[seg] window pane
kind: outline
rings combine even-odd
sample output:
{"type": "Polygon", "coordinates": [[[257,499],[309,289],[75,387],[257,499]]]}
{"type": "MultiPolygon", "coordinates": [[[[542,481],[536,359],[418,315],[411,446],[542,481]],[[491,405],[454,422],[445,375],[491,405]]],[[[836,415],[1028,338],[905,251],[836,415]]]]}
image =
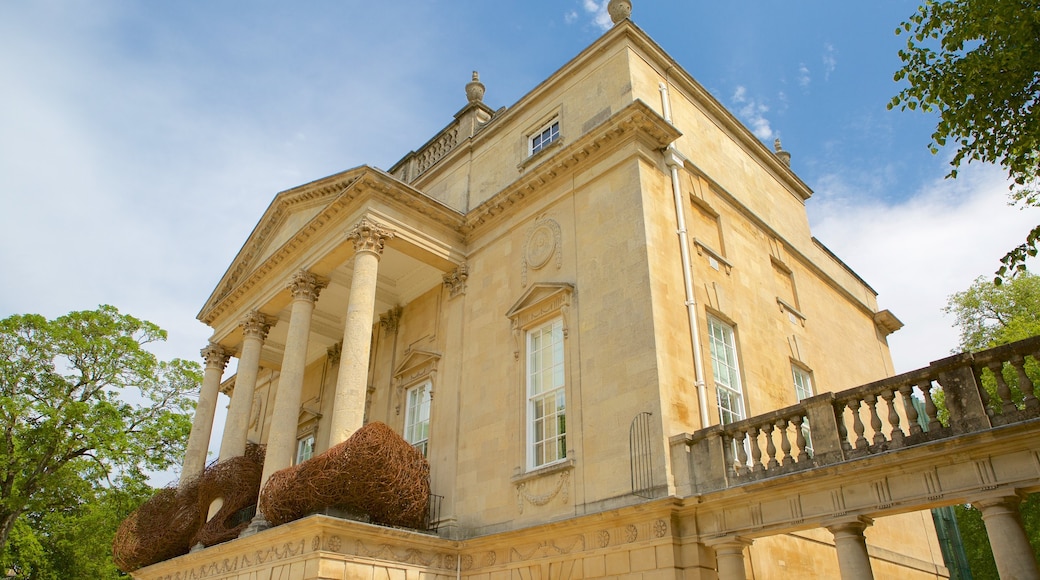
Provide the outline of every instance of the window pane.
{"type": "Polygon", "coordinates": [[[712,361],[713,378],[715,382],[720,419],[723,424],[741,420],[745,418],[741,383],[737,361],[733,328],[713,318],[709,318],[709,344],[712,361]]]}
{"type": "MultiPolygon", "coordinates": [[[[528,332],[527,344],[529,365],[527,369],[528,397],[529,463],[533,468],[566,458],[565,385],[565,375],[562,321],[558,319],[528,332]]],[[[547,139],[549,133],[543,132],[547,139]]]]}

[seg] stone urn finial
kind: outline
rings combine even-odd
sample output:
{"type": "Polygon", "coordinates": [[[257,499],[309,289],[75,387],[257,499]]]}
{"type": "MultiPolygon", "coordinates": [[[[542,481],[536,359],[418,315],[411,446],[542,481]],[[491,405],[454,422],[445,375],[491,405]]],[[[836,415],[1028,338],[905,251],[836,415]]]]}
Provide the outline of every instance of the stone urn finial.
{"type": "Polygon", "coordinates": [[[477,71],[473,71],[472,76],[472,81],[466,84],[466,92],[467,98],[470,103],[476,103],[481,102],[485,93],[485,85],[479,81],[479,74],[477,71]]]}
{"type": "Polygon", "coordinates": [[[632,10],[632,4],[630,0],[610,0],[607,10],[614,24],[617,24],[626,19],[630,18],[632,10]]]}
{"type": "Polygon", "coordinates": [[[782,147],[780,138],[776,138],[774,142],[775,155],[786,165],[790,168],[791,160],[791,152],[785,151],[782,147]]]}

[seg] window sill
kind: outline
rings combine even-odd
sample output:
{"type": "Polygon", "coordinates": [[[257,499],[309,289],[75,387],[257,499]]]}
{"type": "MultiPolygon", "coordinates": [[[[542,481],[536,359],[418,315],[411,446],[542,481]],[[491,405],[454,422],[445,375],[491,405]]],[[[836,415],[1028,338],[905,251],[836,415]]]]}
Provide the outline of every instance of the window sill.
{"type": "Polygon", "coordinates": [[[515,475],[511,479],[511,483],[516,484],[523,483],[535,479],[573,469],[575,465],[575,458],[567,458],[567,459],[515,475]]]}
{"type": "Polygon", "coordinates": [[[548,156],[550,151],[555,151],[563,146],[564,138],[561,136],[535,153],[529,155],[517,165],[518,171],[523,171],[541,159],[548,156]]]}

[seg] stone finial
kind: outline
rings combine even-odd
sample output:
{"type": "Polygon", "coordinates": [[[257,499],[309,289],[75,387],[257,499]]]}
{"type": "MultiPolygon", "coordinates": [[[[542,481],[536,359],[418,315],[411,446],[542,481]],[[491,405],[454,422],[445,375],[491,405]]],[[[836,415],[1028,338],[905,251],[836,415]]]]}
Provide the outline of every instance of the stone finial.
{"type": "Polygon", "coordinates": [[[626,19],[630,18],[632,10],[632,4],[630,0],[610,0],[607,10],[614,24],[617,24],[626,19]]]}
{"type": "Polygon", "coordinates": [[[776,138],[774,142],[774,147],[776,156],[787,166],[790,167],[791,159],[791,153],[783,150],[780,139],[776,138]]]}
{"type": "Polygon", "coordinates": [[[470,103],[476,103],[481,102],[485,93],[485,85],[479,81],[479,74],[477,71],[473,71],[472,76],[472,81],[466,84],[466,92],[467,98],[470,103]]]}

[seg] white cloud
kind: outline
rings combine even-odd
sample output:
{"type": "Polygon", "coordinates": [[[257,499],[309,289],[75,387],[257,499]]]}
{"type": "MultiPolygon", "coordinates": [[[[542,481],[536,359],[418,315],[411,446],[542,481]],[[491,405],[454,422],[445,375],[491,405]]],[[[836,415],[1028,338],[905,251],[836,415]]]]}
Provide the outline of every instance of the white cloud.
{"type": "Polygon", "coordinates": [[[837,52],[835,48],[832,44],[828,43],[824,47],[824,53],[822,57],[822,61],[824,68],[824,76],[825,80],[829,80],[830,74],[837,68],[837,52]]]}
{"type": "Polygon", "coordinates": [[[736,104],[736,114],[745,123],[755,136],[763,140],[773,139],[776,135],[773,131],[769,120],[765,117],[765,113],[769,112],[769,107],[755,99],[748,97],[746,88],[738,85],[731,100],[736,104]]]}
{"type": "Polygon", "coordinates": [[[806,88],[810,85],[812,80],[811,78],[810,69],[803,63],[799,64],[797,80],[799,86],[806,88]]]}
{"type": "Polygon", "coordinates": [[[832,250],[878,292],[879,308],[891,310],[906,326],[888,338],[897,373],[912,370],[948,355],[957,346],[958,334],[941,310],[950,295],[967,288],[977,276],[991,276],[999,265],[998,260],[1007,250],[1021,242],[1028,230],[1040,221],[1040,209],[1018,210],[1007,205],[1007,180],[997,168],[972,166],[957,179],[936,181],[900,202],[884,203],[875,198],[856,198],[850,195],[851,186],[839,176],[824,181],[818,197],[808,201],[814,235],[832,250]]]}
{"type": "Polygon", "coordinates": [[[611,28],[613,24],[607,9],[608,0],[582,0],[584,10],[593,17],[593,23],[602,30],[607,30],[611,28]]]}

